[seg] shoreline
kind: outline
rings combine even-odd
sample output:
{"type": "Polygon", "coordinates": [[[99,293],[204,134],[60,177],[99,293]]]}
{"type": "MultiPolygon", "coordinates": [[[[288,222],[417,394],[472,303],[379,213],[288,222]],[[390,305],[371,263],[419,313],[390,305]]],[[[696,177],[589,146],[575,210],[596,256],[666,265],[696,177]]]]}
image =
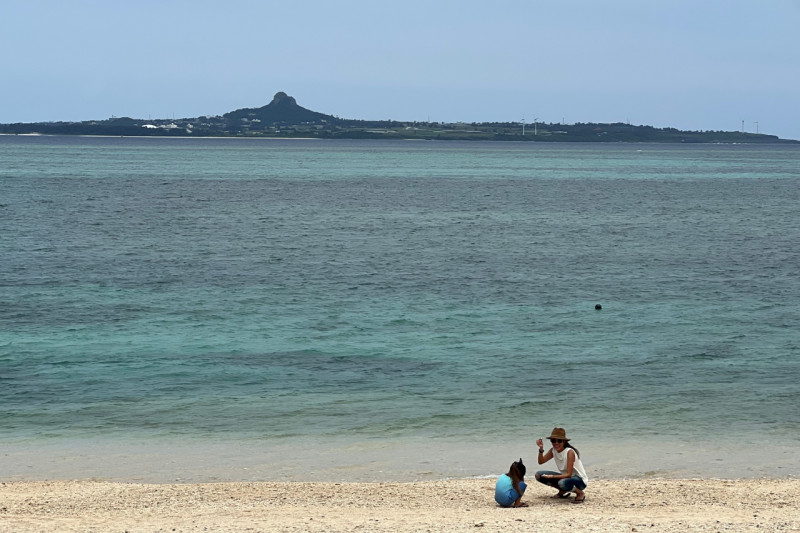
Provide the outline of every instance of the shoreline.
{"type": "MultiPolygon", "coordinates": [[[[111,482],[164,483],[265,482],[415,482],[451,479],[489,479],[506,471],[510,462],[522,456],[531,472],[537,470],[533,438],[516,443],[498,443],[485,439],[386,438],[382,439],[350,439],[343,437],[280,439],[179,439],[130,436],[126,438],[62,438],[39,440],[0,441],[0,482],[27,482],[78,479],[97,479],[111,482]]],[[[771,455],[765,456],[761,445],[745,445],[731,439],[687,443],[677,438],[658,440],[628,440],[625,454],[621,455],[617,441],[594,439],[577,443],[591,480],[663,479],[800,479],[800,462],[794,441],[773,446],[771,455]]]]}
{"type": "Polygon", "coordinates": [[[397,482],[341,483],[263,482],[168,484],[115,483],[99,481],[0,482],[0,531],[30,532],[47,530],[70,531],[200,531],[209,530],[232,531],[503,531],[523,529],[544,533],[565,531],[756,531],[796,530],[800,528],[800,479],[776,479],[700,480],[668,479],[597,481],[588,484],[586,503],[574,506],[571,499],[551,499],[552,490],[530,479],[524,500],[530,506],[517,509],[502,509],[493,501],[494,479],[462,479],[401,483],[397,482]]]}
{"type": "Polygon", "coordinates": [[[773,141],[694,141],[689,143],[669,140],[659,141],[634,140],[624,141],[551,140],[539,141],[527,141],[519,139],[494,139],[488,138],[468,139],[458,138],[448,139],[405,137],[346,137],[336,138],[320,137],[258,136],[230,135],[226,136],[200,135],[196,136],[188,135],[145,135],[79,134],[43,133],[10,133],[0,132],[0,136],[17,137],[67,137],[80,138],[167,139],[206,139],[281,140],[296,141],[300,140],[323,141],[413,141],[448,142],[463,142],[470,143],[481,142],[500,143],[504,142],[545,145],[600,145],[604,144],[615,145],[672,145],[689,146],[693,145],[702,146],[721,145],[725,146],[782,145],[800,145],[800,140],[790,139],[780,139],[773,141]]]}

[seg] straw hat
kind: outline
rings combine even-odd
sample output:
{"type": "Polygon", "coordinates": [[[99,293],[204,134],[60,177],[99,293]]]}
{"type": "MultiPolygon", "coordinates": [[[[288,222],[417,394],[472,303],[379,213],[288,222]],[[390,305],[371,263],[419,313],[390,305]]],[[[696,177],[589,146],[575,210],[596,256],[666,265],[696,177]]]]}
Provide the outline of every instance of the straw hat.
{"type": "Polygon", "coordinates": [[[565,441],[571,440],[566,437],[566,432],[564,428],[559,428],[557,427],[552,430],[551,435],[546,438],[551,439],[561,439],[565,441]]]}

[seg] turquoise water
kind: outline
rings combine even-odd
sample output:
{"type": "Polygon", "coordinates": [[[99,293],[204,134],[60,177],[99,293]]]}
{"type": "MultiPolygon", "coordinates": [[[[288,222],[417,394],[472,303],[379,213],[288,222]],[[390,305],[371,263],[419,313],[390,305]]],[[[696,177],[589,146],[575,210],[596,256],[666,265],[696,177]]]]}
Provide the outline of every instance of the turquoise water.
{"type": "MultiPolygon", "coordinates": [[[[614,461],[620,439],[644,451],[701,443],[705,455],[724,464],[715,470],[700,464],[688,472],[737,473],[744,443],[748,462],[766,438],[794,449],[800,440],[800,302],[800,148],[794,146],[574,144],[34,137],[0,137],[0,421],[9,477],[58,477],[75,449],[94,450],[82,464],[102,464],[96,475],[122,475],[119,463],[167,465],[182,456],[204,457],[203,466],[184,466],[181,477],[238,479],[246,467],[264,477],[302,478],[292,467],[303,453],[324,458],[316,468],[331,477],[331,468],[352,468],[365,478],[487,474],[507,468],[505,456],[495,459],[495,446],[513,455],[531,455],[534,439],[561,424],[595,456],[595,470],[616,476],[638,473],[614,461]],[[146,461],[134,450],[148,448],[146,461]]],[[[674,459],[641,451],[646,470],[684,471],[692,451],[674,459]]],[[[757,474],[800,474],[797,455],[789,450],[780,471],[763,465],[757,474]]]]}

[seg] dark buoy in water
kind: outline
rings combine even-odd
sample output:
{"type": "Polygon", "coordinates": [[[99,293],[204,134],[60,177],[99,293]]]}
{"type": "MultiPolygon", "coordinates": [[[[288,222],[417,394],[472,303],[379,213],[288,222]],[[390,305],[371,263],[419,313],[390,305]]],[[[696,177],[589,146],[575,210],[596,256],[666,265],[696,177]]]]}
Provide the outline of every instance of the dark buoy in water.
{"type": "Polygon", "coordinates": [[[595,310],[600,310],[602,309],[602,305],[600,304],[596,304],[595,306],[595,310]]]}

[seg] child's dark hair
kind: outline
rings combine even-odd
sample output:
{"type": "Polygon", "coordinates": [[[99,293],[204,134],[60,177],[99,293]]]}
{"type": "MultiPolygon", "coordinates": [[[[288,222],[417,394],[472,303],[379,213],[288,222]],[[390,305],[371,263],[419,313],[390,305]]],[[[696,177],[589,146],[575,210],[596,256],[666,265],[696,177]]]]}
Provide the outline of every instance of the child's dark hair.
{"type": "Polygon", "coordinates": [[[509,472],[509,476],[513,478],[513,477],[517,477],[523,480],[526,473],[526,468],[521,458],[518,461],[513,462],[510,468],[509,472]]]}

